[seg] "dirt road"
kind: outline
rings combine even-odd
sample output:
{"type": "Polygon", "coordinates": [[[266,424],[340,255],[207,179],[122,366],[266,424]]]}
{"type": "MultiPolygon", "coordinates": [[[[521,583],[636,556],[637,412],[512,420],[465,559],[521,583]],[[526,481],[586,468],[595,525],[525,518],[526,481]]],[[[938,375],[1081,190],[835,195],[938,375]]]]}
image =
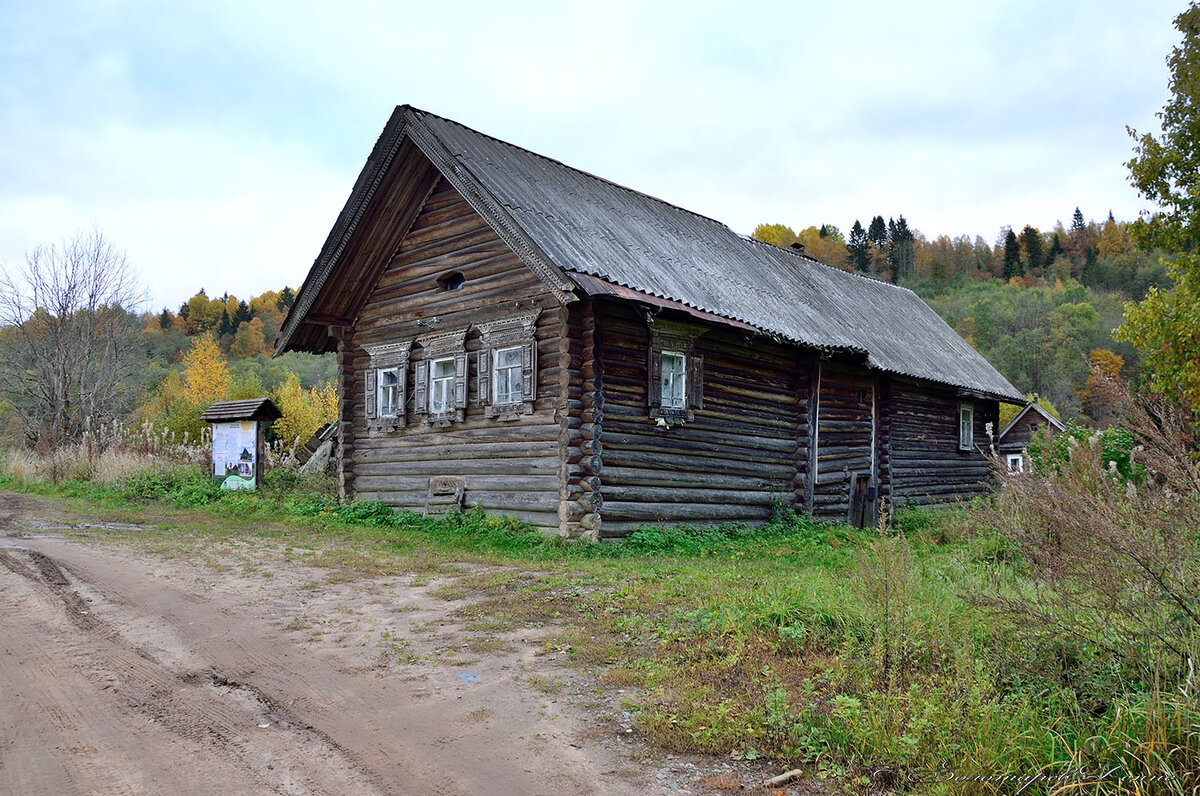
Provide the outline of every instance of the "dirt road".
{"type": "Polygon", "coordinates": [[[556,663],[535,629],[508,630],[482,641],[450,614],[458,601],[432,596],[437,580],[412,576],[367,577],[348,582],[314,582],[314,571],[273,553],[230,546],[215,560],[150,556],[133,547],[105,544],[99,527],[88,542],[54,537],[62,522],[38,517],[28,498],[0,497],[0,792],[18,794],[282,793],[287,794],[552,794],[688,792],[633,757],[635,745],[619,740],[627,728],[600,722],[584,681],[556,663]]]}

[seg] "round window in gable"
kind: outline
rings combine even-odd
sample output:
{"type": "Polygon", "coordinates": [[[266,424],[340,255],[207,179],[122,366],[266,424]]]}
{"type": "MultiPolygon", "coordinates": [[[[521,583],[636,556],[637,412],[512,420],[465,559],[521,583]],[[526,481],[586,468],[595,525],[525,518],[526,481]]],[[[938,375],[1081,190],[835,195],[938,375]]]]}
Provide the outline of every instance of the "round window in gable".
{"type": "Polygon", "coordinates": [[[455,291],[461,289],[466,281],[464,275],[460,272],[452,272],[438,278],[437,282],[440,291],[455,291]]]}

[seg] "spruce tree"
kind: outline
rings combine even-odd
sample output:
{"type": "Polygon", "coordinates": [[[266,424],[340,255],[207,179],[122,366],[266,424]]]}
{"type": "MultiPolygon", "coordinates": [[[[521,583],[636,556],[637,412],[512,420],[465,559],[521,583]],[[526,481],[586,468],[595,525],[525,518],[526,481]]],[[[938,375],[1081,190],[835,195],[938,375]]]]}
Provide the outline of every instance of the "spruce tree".
{"type": "Polygon", "coordinates": [[[867,232],[868,240],[878,248],[881,249],[887,244],[887,229],[886,224],[882,216],[877,215],[872,220],[867,232]]]}
{"type": "Polygon", "coordinates": [[[865,231],[859,221],[855,220],[850,232],[849,242],[846,247],[848,259],[854,270],[865,273],[869,272],[871,257],[870,248],[871,244],[865,231]]]}
{"type": "Polygon", "coordinates": [[[1020,247],[1017,237],[1010,227],[1006,233],[1004,245],[1003,268],[1002,274],[1006,280],[1014,277],[1023,275],[1023,270],[1020,258],[1020,247]]]}

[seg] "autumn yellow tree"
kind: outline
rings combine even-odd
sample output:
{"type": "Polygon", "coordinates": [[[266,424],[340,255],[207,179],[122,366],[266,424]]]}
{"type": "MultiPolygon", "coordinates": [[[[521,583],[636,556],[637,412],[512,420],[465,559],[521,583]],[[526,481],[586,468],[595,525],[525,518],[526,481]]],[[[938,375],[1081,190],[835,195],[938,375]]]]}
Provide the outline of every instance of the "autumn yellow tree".
{"type": "Polygon", "coordinates": [[[205,333],[193,339],[191,348],[183,357],[183,378],[186,398],[194,404],[210,403],[224,399],[230,389],[231,375],[227,362],[212,334],[205,333]]]}
{"type": "Polygon", "coordinates": [[[230,355],[237,358],[246,358],[269,353],[265,338],[264,324],[261,318],[255,317],[250,320],[242,323],[238,326],[233,342],[230,348],[230,355]]]}
{"type": "Polygon", "coordinates": [[[1084,385],[1078,392],[1083,413],[1104,426],[1111,420],[1112,410],[1106,398],[1106,383],[1120,379],[1125,362],[1122,356],[1107,349],[1095,349],[1090,352],[1089,359],[1090,374],[1084,385]]]}
{"type": "Polygon", "coordinates": [[[282,413],[282,417],[274,422],[274,432],[285,448],[290,450],[307,441],[320,426],[337,419],[338,392],[333,382],[327,382],[319,388],[304,390],[297,375],[291,372],[283,383],[277,388],[272,397],[282,413]]]}

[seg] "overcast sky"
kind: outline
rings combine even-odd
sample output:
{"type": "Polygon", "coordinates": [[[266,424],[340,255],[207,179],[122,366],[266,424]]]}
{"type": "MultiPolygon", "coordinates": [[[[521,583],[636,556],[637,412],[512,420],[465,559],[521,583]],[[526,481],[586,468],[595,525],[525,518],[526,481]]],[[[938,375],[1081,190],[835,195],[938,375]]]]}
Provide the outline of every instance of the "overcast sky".
{"type": "Polygon", "coordinates": [[[4,0],[0,19],[0,264],[19,268],[29,248],[95,226],[127,254],[150,288],[152,307],[177,306],[201,287],[242,297],[301,283],[394,105],[408,103],[751,232],[761,221],[803,227],[831,222],[847,232],[854,220],[903,215],[926,236],[970,234],[994,242],[1002,225],[1051,227],[1079,206],[1086,217],[1132,219],[1145,206],[1125,179],[1131,143],[1124,126],[1155,130],[1155,115],[1168,98],[1165,57],[1179,38],[1171,22],[1186,4],[1180,2],[746,2],[442,3],[165,2],[4,0]]]}

